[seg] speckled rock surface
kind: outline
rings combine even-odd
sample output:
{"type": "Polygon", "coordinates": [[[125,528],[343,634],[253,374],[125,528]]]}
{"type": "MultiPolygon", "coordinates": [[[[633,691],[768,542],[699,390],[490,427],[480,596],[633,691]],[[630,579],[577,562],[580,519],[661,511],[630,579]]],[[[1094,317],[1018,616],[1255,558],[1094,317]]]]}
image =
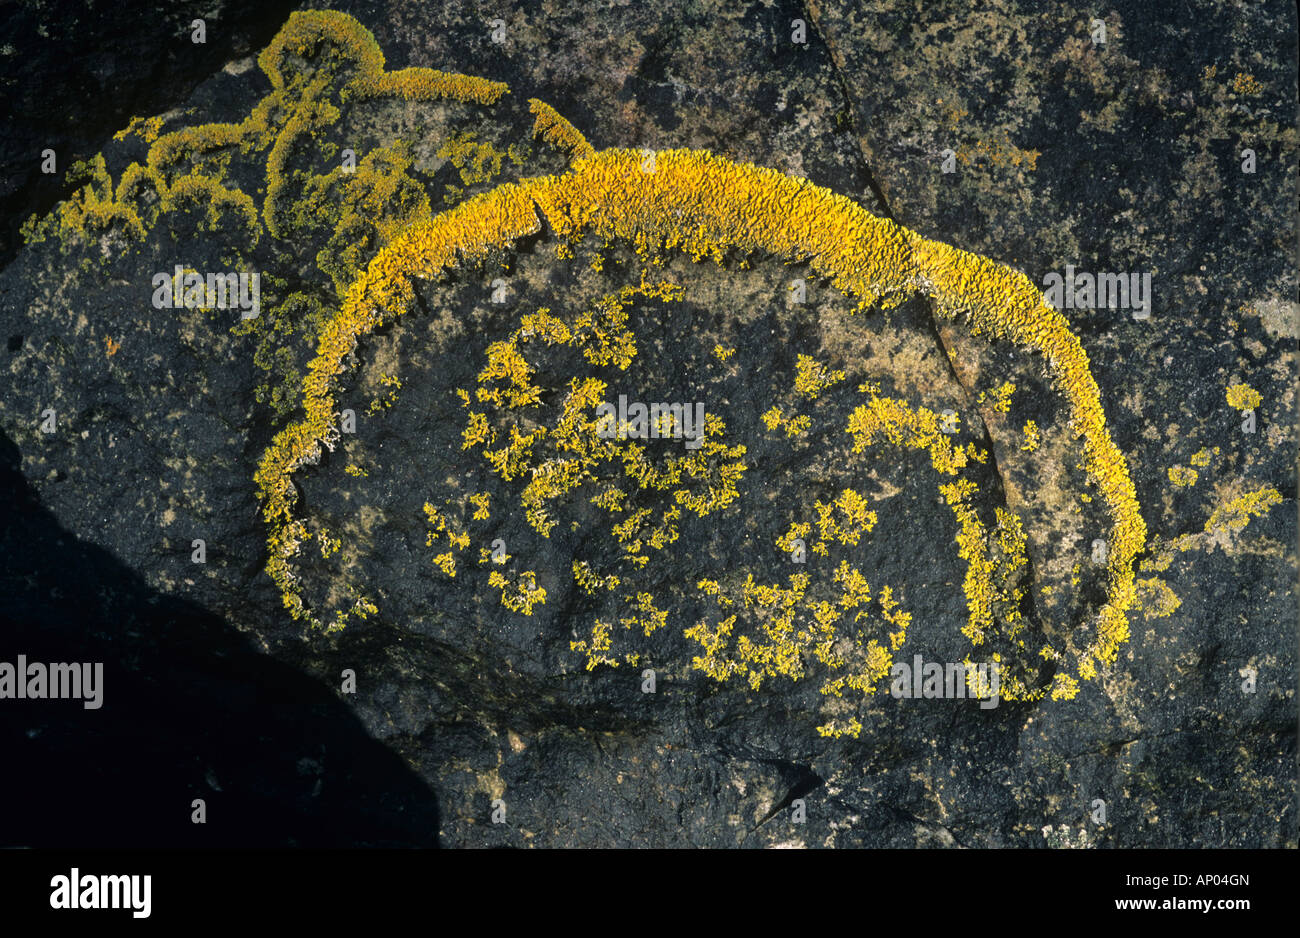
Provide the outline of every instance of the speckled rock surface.
{"type": "MultiPolygon", "coordinates": [[[[633,401],[704,401],[746,451],[739,500],[708,518],[682,520],[679,539],[624,579],[670,615],[653,637],[616,627],[621,667],[583,667],[593,619],[628,613],[576,588],[572,561],[618,563],[608,520],[575,494],[546,539],[525,522],[518,489],[461,446],[467,413],[455,389],[473,391],[490,349],[540,307],[571,318],[641,275],[633,245],[585,240],[565,257],[548,227],[447,278],[420,282],[413,312],[362,340],[337,391],[359,428],[294,477],[301,513],[317,536],[297,561],[305,596],[323,610],[365,591],[378,611],[336,633],[310,632],[288,615],[264,570],[268,548],[252,474],[273,436],[296,412],[275,389],[299,386],[320,318],[339,307],[319,204],[294,216],[294,236],[242,244],[227,224],[212,233],[177,215],[133,245],[117,230],[63,252],[53,239],[24,248],[0,274],[0,407],[5,479],[19,494],[3,540],[4,652],[68,661],[99,653],[131,699],[98,726],[30,704],[3,731],[47,776],[128,739],[152,777],[103,757],[101,788],[135,805],[134,842],[403,844],[457,846],[971,847],[1296,846],[1296,20],[1285,3],[1235,11],[1204,4],[1171,18],[1125,3],[1106,15],[1104,45],[1086,14],[1054,4],[815,3],[337,4],[372,32],[390,70],[422,65],[508,83],[500,106],[386,101],[350,106],[286,164],[300,173],[329,173],[338,146],[409,148],[400,177],[428,194],[431,214],[524,175],[562,172],[568,158],[532,137],[528,98],[544,99],[600,148],[698,148],[807,179],[922,234],[1017,268],[1039,283],[1053,270],[1150,273],[1150,318],[1122,309],[1066,310],[1100,387],[1110,435],[1126,458],[1149,533],[1129,642],[1074,699],[1002,703],[821,694],[822,674],[721,684],[690,666],[701,648],[682,631],[715,612],[695,586],[702,578],[783,585],[806,570],[812,598],[835,600],[831,574],[842,559],[862,571],[876,596],[889,584],[913,619],[896,659],[959,662],[971,654],[957,525],[926,452],[878,445],[856,453],[845,420],[872,392],[962,419],[954,443],[988,455],[968,469],[986,525],[1001,507],[1023,519],[1028,562],[1020,577],[1031,647],[1080,641],[1106,598],[1093,544],[1107,535],[1062,404],[1037,356],[939,317],[924,296],[864,314],[806,265],[763,256],[667,260],[653,275],[686,287],[682,301],[636,301],[636,359],[626,371],[556,352],[540,356],[536,378],[553,410],[571,376],[596,376],[633,401]],[[263,329],[240,329],[233,312],[153,308],[150,279],[159,270],[233,270],[231,251],[266,272],[263,329]],[[795,565],[775,540],[849,486],[866,496],[878,519],[860,542],[795,565]],[[423,503],[459,506],[488,491],[490,519],[456,518],[472,538],[453,579],[436,568],[423,503]],[[503,608],[476,559],[498,537],[548,594],[530,617],[503,608]],[[814,401],[794,391],[801,354],[844,376],[814,401]],[[1266,488],[1278,497],[1240,527],[1233,501],[1266,488]],[[793,436],[764,425],[770,407],[811,419],[793,436]],[[1241,382],[1260,394],[1252,424],[1226,397],[1241,382]],[[205,797],[220,823],[188,824],[190,798],[205,797]],[[857,718],[860,735],[824,738],[817,726],[857,718]],[[807,303],[790,301],[791,279],[806,279],[807,303]],[[496,276],[508,284],[505,303],[488,299],[496,276]],[[192,564],[193,538],[204,538],[207,563],[192,564]],[[321,552],[321,532],[341,538],[341,550],[321,552]]],[[[242,119],[272,87],[245,49],[233,49],[224,67],[170,107],[165,128],[242,119]]],[[[234,158],[225,177],[263,206],[266,153],[234,158]]],[[[69,824],[110,843],[128,836],[93,797],[69,824]]],[[[112,180],[149,148],[131,136],[103,149],[112,180]]],[[[376,254],[382,231],[345,257],[360,265],[376,254]]],[[[17,826],[13,842],[42,843],[41,828],[17,826]]]]}

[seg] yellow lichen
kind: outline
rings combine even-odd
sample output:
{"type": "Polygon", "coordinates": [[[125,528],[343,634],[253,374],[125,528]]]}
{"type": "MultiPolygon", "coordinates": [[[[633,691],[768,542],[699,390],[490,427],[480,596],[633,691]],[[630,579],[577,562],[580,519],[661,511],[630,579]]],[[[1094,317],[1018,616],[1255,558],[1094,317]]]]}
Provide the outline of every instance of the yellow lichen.
{"type": "Polygon", "coordinates": [[[545,604],[547,595],[546,589],[537,585],[535,571],[524,571],[516,576],[513,583],[499,571],[493,570],[489,575],[489,585],[500,590],[500,603],[507,609],[531,617],[534,605],[545,604]]]}
{"type": "Polygon", "coordinates": [[[469,496],[469,500],[474,505],[475,510],[472,516],[473,520],[486,520],[490,519],[490,511],[489,507],[490,497],[490,493],[474,493],[469,496]]]}
{"type": "Polygon", "coordinates": [[[1203,529],[1204,533],[1213,537],[1232,534],[1245,528],[1252,517],[1261,516],[1271,508],[1282,501],[1282,495],[1272,486],[1265,486],[1235,498],[1214,510],[1203,529]]]}
{"type": "Polygon", "coordinates": [[[540,135],[545,142],[569,154],[575,158],[583,158],[593,155],[595,151],[582,134],[552,107],[539,99],[532,98],[528,101],[530,110],[535,116],[533,132],[535,136],[540,135]]]}
{"type": "Polygon", "coordinates": [[[612,644],[611,634],[612,630],[612,624],[597,619],[593,625],[590,640],[578,640],[570,642],[570,650],[587,653],[586,670],[594,670],[599,664],[605,664],[617,668],[620,663],[618,659],[607,654],[611,650],[612,644]]]}
{"type": "Polygon", "coordinates": [[[845,373],[841,370],[833,371],[825,368],[810,356],[800,354],[797,359],[795,392],[811,400],[817,399],[824,390],[844,380],[845,373]]]}
{"type": "Polygon", "coordinates": [[[122,130],[117,132],[113,136],[114,141],[122,141],[132,135],[137,135],[146,143],[152,144],[157,138],[165,118],[159,117],[144,118],[137,116],[133,116],[128,126],[122,130]]]}
{"type": "Polygon", "coordinates": [[[1017,388],[1013,382],[1005,382],[991,392],[980,392],[976,403],[983,404],[987,401],[994,412],[1007,413],[1010,409],[1012,396],[1017,388]]]}
{"type": "Polygon", "coordinates": [[[1154,577],[1137,579],[1139,605],[1146,619],[1168,617],[1181,606],[1181,600],[1164,581],[1154,577]]]}
{"type": "Polygon", "coordinates": [[[1234,93],[1245,96],[1254,96],[1259,94],[1262,90],[1262,85],[1249,73],[1238,72],[1234,78],[1232,88],[1234,93]]]}
{"type": "MultiPolygon", "coordinates": [[[[1135,604],[1132,562],[1147,536],[1124,459],[1107,434],[1099,392],[1085,353],[1060,312],[1045,305],[1035,284],[1027,277],[995,263],[921,237],[888,221],[874,218],[848,200],[766,169],[735,164],[704,152],[659,151],[654,174],[643,171],[640,151],[608,150],[576,162],[569,173],[504,186],[410,230],[380,254],[351,289],[343,309],[322,333],[321,352],[304,385],[305,419],[277,437],[259,473],[273,535],[272,565],[283,575],[296,538],[286,475],[327,436],[333,411],[330,388],[356,338],[404,310],[412,294],[410,275],[426,275],[538,229],[536,206],[561,238],[572,240],[584,234],[629,240],[643,256],[672,249],[721,262],[725,249],[762,250],[808,263],[837,287],[867,300],[918,290],[931,294],[942,316],[964,314],[974,331],[1034,348],[1041,353],[1070,408],[1070,427],[1083,441],[1084,467],[1098,488],[1111,519],[1108,601],[1099,614],[1096,634],[1079,655],[1080,673],[1095,674],[1095,662],[1111,662],[1129,633],[1125,612],[1135,604]]],[[[882,434],[928,451],[937,471],[953,475],[967,462],[965,453],[946,442],[933,415],[914,410],[900,417],[905,433],[887,419],[890,403],[878,397],[850,418],[856,444],[882,434]]],[[[809,368],[806,394],[815,398],[836,374],[809,368]]],[[[1077,681],[1059,673],[1053,697],[1077,693],[1077,681]]],[[[976,556],[973,523],[962,525],[969,565],[976,556]]],[[[966,500],[960,488],[949,488],[954,510],[966,500]]],[[[784,674],[793,667],[782,657],[777,671],[784,674]]]]}
{"type": "Polygon", "coordinates": [[[433,561],[448,577],[455,578],[457,570],[454,553],[465,549],[470,545],[468,534],[454,529],[445,515],[427,501],[423,506],[423,511],[431,528],[426,537],[426,546],[433,547],[445,535],[448,550],[434,556],[433,561]]]}
{"type": "Polygon", "coordinates": [[[1226,393],[1227,404],[1240,411],[1252,410],[1258,408],[1262,402],[1262,395],[1245,383],[1238,383],[1228,386],[1226,393]]]}
{"type": "Polygon", "coordinates": [[[1024,441],[1020,450],[1027,452],[1035,452],[1040,444],[1041,437],[1039,429],[1035,421],[1030,420],[1025,423],[1023,430],[1024,441]]]}

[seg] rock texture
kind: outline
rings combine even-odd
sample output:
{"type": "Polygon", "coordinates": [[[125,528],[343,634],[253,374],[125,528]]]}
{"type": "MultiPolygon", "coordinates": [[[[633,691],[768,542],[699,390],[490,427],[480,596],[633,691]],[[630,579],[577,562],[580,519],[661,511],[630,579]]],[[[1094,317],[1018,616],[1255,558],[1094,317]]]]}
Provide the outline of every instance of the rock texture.
{"type": "MultiPolygon", "coordinates": [[[[296,413],[275,388],[299,386],[319,319],[338,307],[312,210],[295,217],[296,236],[241,243],[232,225],[176,215],[135,244],[114,228],[65,249],[52,237],[21,249],[0,273],[0,466],[14,495],[0,542],[5,659],[105,660],[105,709],[3,701],[5,748],[31,768],[0,824],[5,843],[264,843],[469,846],[966,847],[1296,846],[1296,77],[1294,8],[1278,3],[1238,10],[1202,3],[1167,21],[1138,3],[1114,5],[1099,44],[1090,17],[1060,3],[941,3],[437,4],[392,1],[336,4],[371,31],[391,70],[422,65],[508,83],[501,107],[395,101],[353,108],[287,160],[287,172],[328,172],[324,144],[356,140],[358,155],[407,141],[408,169],[436,213],[522,175],[562,171],[568,158],[534,139],[527,98],[542,98],[600,148],[697,148],[808,179],[920,233],[1027,272],[1150,272],[1151,318],[1108,309],[1067,312],[1092,362],[1112,437],[1127,458],[1149,534],[1143,603],[1117,661],[1073,698],[981,708],[973,701],[827,698],[818,679],[721,684],[689,667],[700,648],[681,632],[709,612],[694,586],[706,576],[784,584],[799,568],[774,543],[798,513],[854,484],[879,516],[850,557],[875,589],[892,584],[913,620],[899,658],[958,662],[971,653],[957,525],[923,451],[854,451],[843,424],[868,382],[913,406],[961,414],[959,441],[990,454],[971,470],[986,519],[1000,506],[1024,519],[1029,560],[1026,607],[1035,637],[1073,641],[1104,600],[1092,543],[1106,534],[1057,397],[1034,357],[939,317],[924,298],[854,316],[854,302],[782,258],[671,259],[656,274],[688,287],[683,301],[638,303],[636,363],[600,374],[631,400],[706,401],[747,449],[741,500],[704,524],[688,524],[639,581],[669,613],[669,627],[636,645],[645,659],[589,671],[573,646],[604,611],[572,583],[572,560],[613,556],[591,507],[573,503],[550,538],[535,536],[506,485],[461,446],[466,414],[454,389],[473,389],[489,350],[538,308],[577,313],[640,275],[633,246],[584,243],[568,258],[546,229],[446,280],[421,283],[414,312],[362,341],[338,392],[360,427],[294,478],[303,517],[343,542],[333,557],[309,541],[301,561],[304,590],[323,607],[362,587],[379,611],[329,635],[291,619],[265,569],[268,547],[253,475],[270,440],[296,413]],[[265,271],[263,329],[242,329],[231,311],[152,307],[155,272],[233,269],[231,251],[265,271]],[[451,580],[434,567],[423,504],[489,490],[492,508],[451,580]],[[506,611],[477,578],[478,551],[499,537],[549,591],[531,617],[506,611]],[[791,391],[802,353],[846,374],[813,408],[791,391]],[[66,776],[90,764],[99,783],[49,832],[66,776]],[[1267,487],[1282,500],[1236,527],[1224,506],[1267,487]],[[799,437],[769,432],[761,417],[774,404],[813,419],[799,437]],[[505,157],[496,172],[461,171],[468,134],[505,157]],[[1240,382],[1260,393],[1251,433],[1225,393],[1240,382]],[[854,714],[859,736],[822,737],[816,727],[854,714]],[[505,304],[485,299],[495,274],[509,278],[505,304]],[[807,275],[808,303],[790,303],[788,282],[807,275]],[[209,824],[190,824],[191,799],[207,800],[209,824]],[[1026,450],[1025,421],[1044,428],[1040,447],[1026,450]],[[205,540],[206,564],[191,563],[194,538],[205,540]],[[993,391],[1016,385],[1005,411],[993,391]]],[[[207,79],[164,100],[106,66],[128,113],[170,115],[164,129],[244,118],[272,87],[243,44],[209,35],[207,79]]],[[[138,135],[98,142],[113,181],[149,150],[138,135]]],[[[263,207],[266,154],[232,161],[227,177],[263,207]]],[[[558,394],[581,361],[555,357],[538,381],[558,394]]],[[[368,263],[379,243],[358,237],[350,262],[368,263]]],[[[44,207],[27,182],[10,206],[44,207]]]]}

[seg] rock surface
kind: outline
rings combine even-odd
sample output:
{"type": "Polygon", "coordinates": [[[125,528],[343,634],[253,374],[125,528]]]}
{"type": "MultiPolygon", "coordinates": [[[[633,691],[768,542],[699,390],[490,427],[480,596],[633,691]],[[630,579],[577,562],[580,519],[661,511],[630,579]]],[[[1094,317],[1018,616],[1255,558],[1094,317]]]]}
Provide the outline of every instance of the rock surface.
{"type": "MultiPolygon", "coordinates": [[[[568,158],[532,137],[527,98],[546,100],[597,148],[700,149],[808,179],[924,235],[1042,277],[1065,269],[1152,274],[1150,319],[1111,309],[1066,311],[1101,389],[1109,431],[1127,460],[1149,532],[1145,600],[1117,660],[1073,699],[1014,702],[827,698],[820,677],[720,684],[689,666],[701,649],[681,632],[710,612],[694,587],[702,577],[784,584],[799,568],[774,543],[794,520],[853,484],[879,516],[859,545],[803,565],[824,585],[841,556],[899,594],[913,621],[898,659],[958,662],[971,653],[957,525],[923,451],[854,450],[843,423],[870,382],[914,407],[962,415],[957,442],[989,452],[970,472],[987,522],[1001,506],[1024,519],[1029,563],[1026,606],[1035,637],[1071,642],[1105,600],[1092,545],[1106,534],[1057,396],[1034,356],[939,317],[924,297],[865,314],[806,267],[767,257],[667,261],[655,274],[687,287],[682,302],[637,302],[637,360],[625,372],[555,355],[537,377],[554,399],[574,374],[597,374],[630,400],[706,401],[746,450],[740,500],[703,523],[688,524],[636,582],[669,611],[668,627],[633,645],[645,660],[589,670],[570,643],[588,638],[593,618],[619,615],[580,592],[568,571],[575,557],[612,563],[618,551],[593,509],[574,498],[549,539],[529,528],[512,489],[461,446],[466,414],[454,389],[473,389],[489,350],[539,307],[575,314],[638,278],[641,259],[630,245],[585,242],[568,258],[547,229],[445,280],[421,283],[414,312],[362,341],[339,388],[339,406],[355,409],[360,428],[295,477],[301,511],[318,535],[301,559],[303,590],[321,606],[347,606],[349,584],[365,591],[379,611],[328,635],[291,619],[265,570],[268,541],[252,476],[271,439],[288,421],[318,321],[339,306],[318,204],[284,218],[288,237],[242,241],[233,221],[176,212],[135,244],[115,227],[63,249],[53,236],[22,249],[0,274],[0,337],[7,340],[0,406],[5,482],[16,494],[3,536],[4,655],[108,662],[107,705],[98,715],[29,702],[5,714],[5,746],[33,767],[20,803],[35,818],[63,802],[48,781],[89,762],[103,780],[59,833],[5,817],[5,842],[396,844],[459,846],[1296,846],[1296,269],[1295,9],[1280,3],[1238,11],[1202,3],[1177,22],[1157,21],[1142,3],[1116,5],[1096,45],[1088,17],[1062,4],[815,3],[515,4],[338,3],[372,33],[391,70],[422,65],[508,83],[501,106],[386,101],[350,108],[288,159],[285,172],[328,174],[336,143],[366,153],[407,141],[409,165],[385,178],[417,183],[435,213],[525,174],[562,172],[568,158]],[[228,310],[153,308],[154,273],[235,269],[231,251],[266,272],[263,317],[251,332],[228,310]],[[434,567],[423,503],[492,494],[453,580],[434,567]],[[477,554],[499,537],[549,592],[530,617],[503,609],[477,569],[477,554]],[[846,376],[813,405],[792,391],[801,353],[846,376]],[[1265,487],[1282,498],[1242,528],[1210,523],[1216,510],[1265,487]],[[769,432],[761,417],[773,405],[812,418],[801,436],[769,432]],[[1260,392],[1251,433],[1225,393],[1238,382],[1260,392]],[[816,727],[854,715],[859,736],[822,737],[816,727]],[[505,304],[485,299],[496,270],[509,280],[505,304]],[[212,821],[190,825],[191,799],[206,798],[212,821]],[[790,303],[788,282],[806,275],[808,303],[790,303]],[[1023,450],[1027,420],[1044,428],[1039,449],[1023,450]],[[343,549],[323,557],[319,534],[333,532],[343,549]],[[193,539],[205,540],[206,564],[192,564],[193,539]],[[643,693],[644,667],[656,670],[656,693],[643,693]],[[1005,411],[993,391],[1015,384],[1005,411]]],[[[222,68],[167,102],[128,89],[131,113],[172,115],[163,129],[244,118],[273,87],[242,46],[230,45],[222,68]]],[[[261,207],[269,183],[264,154],[223,170],[261,207]]],[[[149,149],[139,134],[103,146],[112,181],[149,149]]],[[[357,221],[357,237],[337,255],[362,267],[384,239],[357,221]]]]}

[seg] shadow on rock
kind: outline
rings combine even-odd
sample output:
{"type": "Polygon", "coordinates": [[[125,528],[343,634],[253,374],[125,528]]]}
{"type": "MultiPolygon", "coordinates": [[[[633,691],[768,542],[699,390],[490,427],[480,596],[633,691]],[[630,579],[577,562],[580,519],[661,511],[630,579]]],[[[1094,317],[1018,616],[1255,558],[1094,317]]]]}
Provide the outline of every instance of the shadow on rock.
{"type": "Polygon", "coordinates": [[[335,690],[258,652],[247,637],[194,603],[156,592],[108,552],[73,538],[43,506],[19,471],[20,455],[12,441],[0,434],[0,487],[5,503],[0,539],[0,662],[103,662],[102,708],[86,710],[81,700],[0,700],[0,751],[5,755],[0,784],[0,846],[437,846],[439,819],[435,795],[397,756],[369,737],[335,690]],[[207,823],[193,823],[194,799],[203,799],[207,823]]]}

